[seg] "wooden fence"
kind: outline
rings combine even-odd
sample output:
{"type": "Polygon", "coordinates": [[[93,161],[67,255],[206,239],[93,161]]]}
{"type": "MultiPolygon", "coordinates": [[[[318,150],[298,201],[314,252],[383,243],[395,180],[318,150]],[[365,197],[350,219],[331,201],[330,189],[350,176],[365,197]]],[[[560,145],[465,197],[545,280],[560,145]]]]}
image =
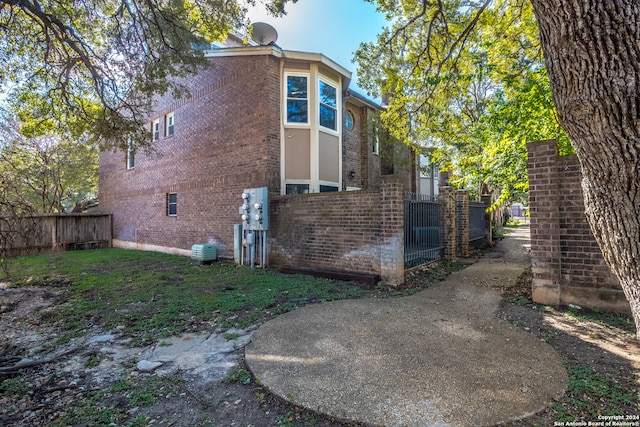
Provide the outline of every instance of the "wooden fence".
{"type": "Polygon", "coordinates": [[[112,215],[76,214],[66,215],[42,215],[27,217],[0,217],[0,252],[8,256],[52,250],[66,250],[110,247],[112,242],[112,215]]]}

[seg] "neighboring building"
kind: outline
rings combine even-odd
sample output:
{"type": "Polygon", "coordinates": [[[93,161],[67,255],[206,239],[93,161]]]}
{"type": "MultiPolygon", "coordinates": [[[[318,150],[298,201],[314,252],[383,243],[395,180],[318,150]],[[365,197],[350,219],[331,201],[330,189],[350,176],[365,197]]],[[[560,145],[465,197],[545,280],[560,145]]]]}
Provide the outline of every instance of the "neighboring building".
{"type": "Polygon", "coordinates": [[[420,154],[419,159],[419,177],[418,186],[420,195],[428,197],[435,198],[439,195],[439,191],[440,181],[439,176],[440,174],[438,166],[430,161],[428,155],[424,154],[420,154]]]}
{"type": "MultiPolygon", "coordinates": [[[[168,95],[161,98],[148,124],[153,138],[152,153],[105,152],[100,155],[99,178],[100,211],[113,214],[114,246],[148,249],[187,254],[194,243],[211,243],[217,246],[219,255],[233,255],[233,225],[240,222],[238,208],[242,203],[240,196],[245,188],[268,187],[270,193],[285,195],[292,194],[377,189],[386,163],[381,159],[379,141],[372,122],[381,106],[348,89],[352,73],[322,54],[283,50],[273,43],[266,45],[243,45],[237,40],[232,40],[224,46],[205,52],[212,65],[183,82],[189,87],[191,96],[184,99],[173,99],[168,95]]],[[[416,156],[405,146],[406,155],[413,158],[406,174],[406,190],[416,192],[416,156]]]]}

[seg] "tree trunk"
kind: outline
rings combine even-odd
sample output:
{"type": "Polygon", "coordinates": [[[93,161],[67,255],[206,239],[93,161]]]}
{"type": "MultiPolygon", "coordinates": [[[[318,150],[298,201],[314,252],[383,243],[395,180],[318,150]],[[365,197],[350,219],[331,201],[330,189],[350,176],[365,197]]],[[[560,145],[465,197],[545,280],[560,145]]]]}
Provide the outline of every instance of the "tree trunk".
{"type": "Polygon", "coordinates": [[[582,183],[588,220],[606,261],[619,280],[631,307],[640,340],[640,44],[640,3],[634,0],[531,0],[538,20],[542,46],[560,121],[570,138],[579,158],[583,175],[582,183]]]}

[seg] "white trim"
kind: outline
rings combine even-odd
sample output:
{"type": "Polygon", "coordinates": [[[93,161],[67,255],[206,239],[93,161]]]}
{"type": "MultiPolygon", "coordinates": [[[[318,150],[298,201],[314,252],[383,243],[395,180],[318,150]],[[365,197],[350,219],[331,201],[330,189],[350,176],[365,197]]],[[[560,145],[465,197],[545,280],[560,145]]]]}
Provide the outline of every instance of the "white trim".
{"type": "MultiPolygon", "coordinates": [[[[316,103],[318,108],[317,117],[318,128],[334,135],[340,136],[341,126],[342,104],[340,87],[338,83],[321,74],[318,74],[317,83],[317,94],[316,103]],[[336,129],[328,128],[320,124],[320,108],[322,103],[320,98],[320,86],[321,82],[332,87],[336,90],[336,100],[335,113],[336,129]]],[[[331,107],[324,103],[331,109],[331,107]]]]}
{"type": "Polygon", "coordinates": [[[126,166],[127,170],[133,170],[135,167],[135,157],[134,144],[135,144],[132,136],[130,136],[127,146],[126,161],[126,166]]]}
{"type": "Polygon", "coordinates": [[[345,118],[344,122],[344,126],[347,130],[352,131],[355,126],[355,117],[353,113],[349,109],[345,109],[344,114],[345,118]],[[349,122],[351,123],[351,127],[349,127],[349,122]]]}
{"type": "Polygon", "coordinates": [[[321,73],[317,62],[311,62],[308,71],[288,70],[281,64],[281,107],[281,194],[286,195],[286,184],[308,184],[310,193],[318,193],[321,185],[337,187],[338,191],[342,191],[343,143],[342,132],[343,112],[341,83],[345,83],[341,76],[337,81],[321,73]],[[309,173],[310,179],[286,179],[286,168],[285,149],[286,145],[285,136],[287,129],[309,129],[309,173]],[[308,123],[287,122],[287,95],[288,89],[287,80],[289,76],[302,76],[307,77],[307,87],[308,123]],[[320,156],[320,131],[338,139],[338,176],[336,182],[323,181],[319,180],[320,170],[319,160],[320,156]],[[333,87],[336,91],[336,129],[327,128],[320,125],[320,81],[333,87]]]}
{"type": "Polygon", "coordinates": [[[270,55],[279,58],[309,62],[321,63],[342,76],[343,90],[347,90],[352,77],[352,72],[324,55],[319,53],[283,50],[275,46],[247,46],[207,50],[203,51],[206,58],[234,56],[251,56],[270,55]]]}
{"type": "Polygon", "coordinates": [[[164,136],[165,137],[169,137],[174,135],[175,133],[175,112],[173,111],[166,114],[165,115],[164,136]],[[171,133],[169,133],[169,128],[171,128],[171,133]]]}
{"type": "Polygon", "coordinates": [[[158,117],[157,119],[153,120],[151,124],[152,139],[153,143],[159,141],[160,137],[160,130],[159,126],[160,120],[158,117]]]}
{"type": "Polygon", "coordinates": [[[307,128],[311,126],[311,101],[312,97],[310,81],[311,81],[311,74],[307,72],[303,72],[285,71],[283,78],[283,84],[284,88],[283,93],[283,123],[288,127],[300,127],[307,128]],[[307,90],[306,88],[307,95],[307,99],[299,98],[291,98],[293,100],[305,100],[307,103],[307,122],[288,122],[288,102],[290,98],[288,97],[288,77],[306,77],[307,90]]]}

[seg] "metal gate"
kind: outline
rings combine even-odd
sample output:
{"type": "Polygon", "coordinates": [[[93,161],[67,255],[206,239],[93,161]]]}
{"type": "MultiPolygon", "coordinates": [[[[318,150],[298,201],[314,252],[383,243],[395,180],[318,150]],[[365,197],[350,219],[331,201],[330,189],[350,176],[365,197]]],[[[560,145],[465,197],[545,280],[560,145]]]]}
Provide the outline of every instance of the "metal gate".
{"type": "Polygon", "coordinates": [[[488,222],[486,219],[486,211],[487,207],[485,203],[474,201],[469,201],[469,241],[470,245],[478,247],[484,246],[487,237],[489,232],[488,227],[488,222]]]}
{"type": "Polygon", "coordinates": [[[444,204],[431,196],[424,196],[413,193],[405,193],[404,198],[404,269],[411,268],[435,260],[443,258],[444,252],[444,204]]]}
{"type": "MultiPolygon", "coordinates": [[[[486,211],[487,207],[485,203],[476,201],[469,201],[468,206],[468,238],[469,246],[482,247],[485,245],[489,230],[486,218],[486,211]]],[[[459,254],[462,253],[462,235],[464,228],[462,224],[462,220],[463,214],[462,210],[464,205],[462,201],[456,200],[456,234],[457,250],[459,254]]]]}

